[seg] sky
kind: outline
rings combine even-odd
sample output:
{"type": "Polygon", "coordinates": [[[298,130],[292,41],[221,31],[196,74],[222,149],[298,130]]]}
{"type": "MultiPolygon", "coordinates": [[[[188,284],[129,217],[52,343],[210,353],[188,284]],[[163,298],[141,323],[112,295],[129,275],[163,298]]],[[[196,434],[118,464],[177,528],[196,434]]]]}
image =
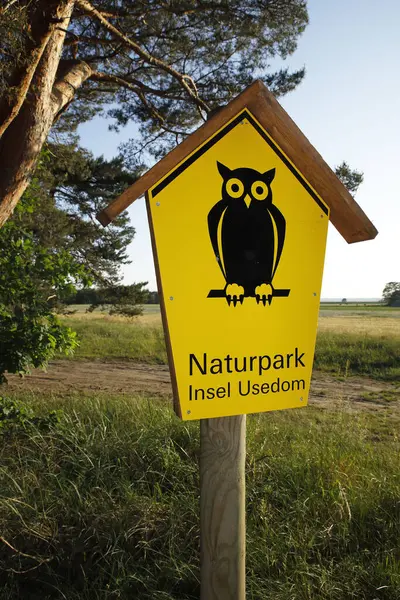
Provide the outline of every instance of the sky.
{"type": "MultiPolygon", "coordinates": [[[[297,51],[283,63],[292,70],[306,66],[306,78],[295,91],[279,100],[287,112],[329,165],[333,168],[344,160],[352,167],[364,172],[364,181],[356,196],[357,201],[380,232],[375,240],[348,245],[330,223],[329,228],[321,298],[379,298],[386,282],[400,280],[399,250],[398,246],[400,218],[399,185],[398,181],[400,152],[400,113],[399,109],[400,81],[399,73],[400,45],[398,26],[400,19],[400,1],[394,0],[309,0],[308,5],[310,22],[299,41],[297,51]]],[[[136,235],[129,249],[131,264],[123,267],[124,283],[147,281],[151,290],[157,288],[144,198],[136,201],[128,210],[136,235]]],[[[120,144],[135,136],[135,126],[129,125],[117,133],[108,131],[109,122],[101,117],[80,126],[81,144],[96,154],[110,158],[116,154],[120,144]]],[[[272,63],[272,69],[281,67],[282,61],[272,63]]]]}

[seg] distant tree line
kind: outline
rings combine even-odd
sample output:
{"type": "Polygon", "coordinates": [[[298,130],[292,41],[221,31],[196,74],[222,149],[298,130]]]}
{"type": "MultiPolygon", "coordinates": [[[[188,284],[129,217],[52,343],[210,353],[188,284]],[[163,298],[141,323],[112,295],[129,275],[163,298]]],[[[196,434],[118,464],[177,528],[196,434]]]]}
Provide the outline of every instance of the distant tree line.
{"type": "Polygon", "coordinates": [[[115,301],[120,300],[124,297],[130,299],[133,304],[159,304],[159,295],[157,291],[150,291],[142,288],[143,283],[126,286],[120,285],[113,287],[111,291],[110,288],[82,288],[71,294],[64,300],[67,305],[79,304],[78,305],[86,304],[96,307],[102,305],[106,305],[115,304],[115,301]]]}
{"type": "Polygon", "coordinates": [[[159,304],[160,302],[158,291],[149,291],[148,294],[148,299],[146,303],[149,304],[159,304]]]}

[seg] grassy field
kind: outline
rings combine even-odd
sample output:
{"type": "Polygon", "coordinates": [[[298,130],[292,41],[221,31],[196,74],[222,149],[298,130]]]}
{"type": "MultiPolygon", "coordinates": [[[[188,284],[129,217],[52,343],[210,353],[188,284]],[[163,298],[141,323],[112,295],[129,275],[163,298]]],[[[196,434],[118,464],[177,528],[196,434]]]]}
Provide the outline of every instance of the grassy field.
{"type": "Polygon", "coordinates": [[[80,345],[71,359],[78,360],[82,358],[123,359],[129,359],[156,364],[165,364],[167,360],[164,335],[161,324],[144,323],[138,320],[131,322],[122,319],[108,320],[101,318],[82,319],[74,317],[65,321],[79,336],[80,345]]]}
{"type": "MultiPolygon", "coordinates": [[[[360,316],[347,312],[326,315],[322,309],[319,323],[315,363],[316,368],[342,376],[361,374],[379,378],[400,379],[400,310],[396,309],[386,318],[382,318],[381,307],[377,307],[378,315],[368,312],[360,316]]],[[[65,320],[78,333],[81,343],[73,359],[90,358],[132,359],[155,364],[164,364],[167,360],[164,338],[158,306],[150,305],[142,316],[130,321],[120,318],[110,317],[105,313],[85,313],[83,309],[65,320]]]]}
{"type": "MultiPolygon", "coordinates": [[[[2,422],[0,525],[1,599],[123,600],[194,600],[199,598],[199,499],[198,464],[199,430],[197,423],[182,424],[159,398],[93,397],[76,394],[65,397],[29,395],[8,406],[2,422]]],[[[305,411],[288,411],[250,417],[248,425],[247,490],[247,600],[398,600],[400,593],[400,458],[399,423],[387,412],[383,415],[336,413],[309,408],[305,411]]]]}
{"type": "MultiPolygon", "coordinates": [[[[183,423],[172,414],[170,396],[91,394],[78,391],[61,394],[14,392],[0,402],[0,600],[199,600],[199,487],[198,475],[199,423],[183,423]]],[[[400,600],[400,416],[397,389],[393,386],[383,409],[363,411],[314,407],[250,416],[247,429],[247,600],[400,600]]],[[[369,311],[362,315],[346,311],[327,313],[321,310],[315,367],[343,376],[366,374],[396,382],[400,380],[400,312],[384,317],[369,311]]],[[[151,307],[142,317],[131,321],[80,310],[65,321],[78,332],[82,344],[70,365],[84,357],[100,359],[115,358],[165,364],[165,348],[158,307],[151,307]]]]}
{"type": "Polygon", "coordinates": [[[395,307],[389,307],[384,304],[374,303],[352,302],[345,303],[325,302],[321,302],[320,306],[322,310],[358,311],[370,311],[374,312],[389,311],[398,311],[399,309],[395,307]]]}

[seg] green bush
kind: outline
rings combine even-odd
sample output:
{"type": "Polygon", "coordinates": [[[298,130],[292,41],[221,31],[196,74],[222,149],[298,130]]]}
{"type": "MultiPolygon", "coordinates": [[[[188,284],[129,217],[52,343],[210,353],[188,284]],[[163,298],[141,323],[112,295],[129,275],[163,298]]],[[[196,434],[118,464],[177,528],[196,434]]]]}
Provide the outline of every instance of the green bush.
{"type": "Polygon", "coordinates": [[[0,396],[0,434],[9,433],[17,433],[22,431],[28,433],[33,429],[40,431],[44,431],[60,424],[62,414],[62,410],[52,410],[45,415],[36,415],[32,409],[23,402],[9,398],[0,396]]]}

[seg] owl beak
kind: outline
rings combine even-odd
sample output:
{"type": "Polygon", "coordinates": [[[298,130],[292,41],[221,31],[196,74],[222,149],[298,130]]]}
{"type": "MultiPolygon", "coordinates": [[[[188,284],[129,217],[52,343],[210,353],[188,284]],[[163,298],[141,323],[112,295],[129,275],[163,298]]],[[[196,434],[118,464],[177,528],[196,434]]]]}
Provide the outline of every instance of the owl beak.
{"type": "Polygon", "coordinates": [[[249,208],[251,202],[251,198],[248,193],[247,195],[246,193],[246,197],[245,195],[244,200],[246,204],[247,208],[249,208]]]}

